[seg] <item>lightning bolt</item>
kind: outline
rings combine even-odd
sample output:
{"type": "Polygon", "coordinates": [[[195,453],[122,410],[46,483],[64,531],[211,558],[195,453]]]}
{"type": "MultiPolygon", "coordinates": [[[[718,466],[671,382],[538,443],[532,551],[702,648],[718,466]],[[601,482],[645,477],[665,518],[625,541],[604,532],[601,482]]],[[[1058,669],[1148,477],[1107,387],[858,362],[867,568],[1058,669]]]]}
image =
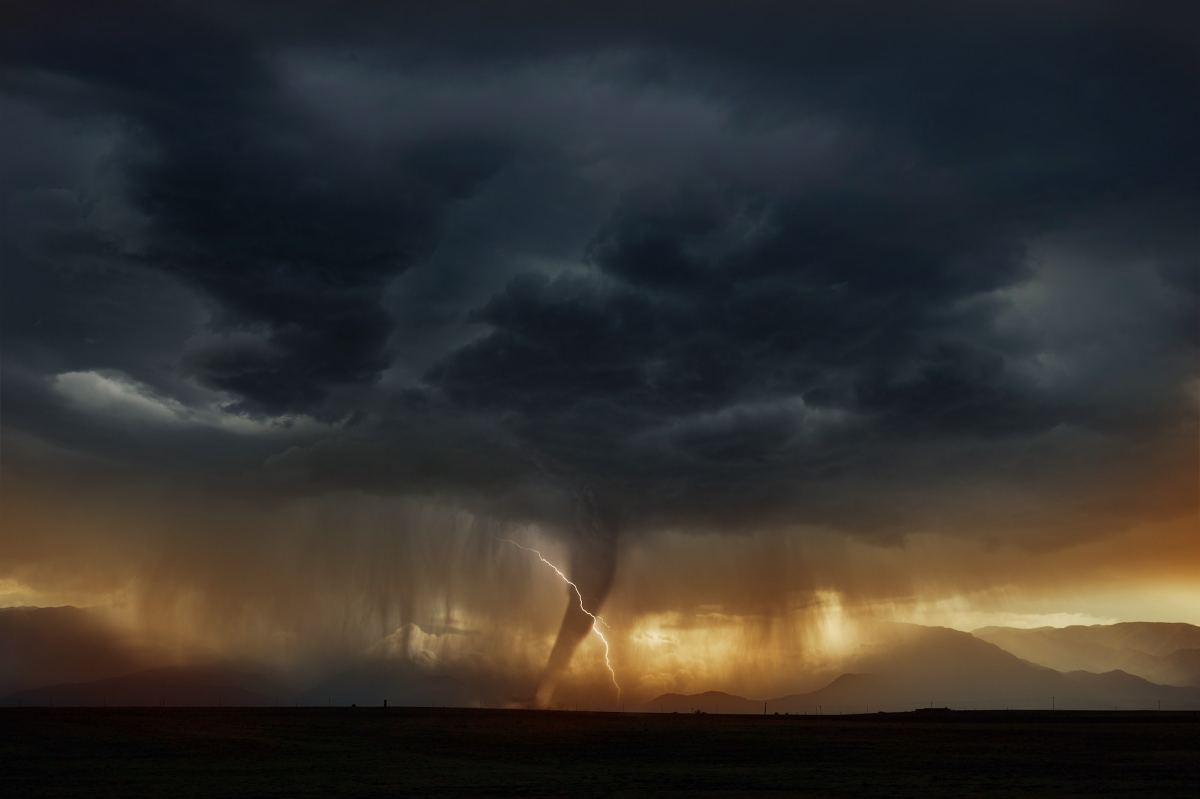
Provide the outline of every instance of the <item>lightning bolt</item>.
{"type": "Polygon", "coordinates": [[[610,656],[610,644],[602,629],[610,627],[601,617],[588,610],[584,605],[582,595],[577,585],[569,579],[559,567],[549,560],[537,549],[523,545],[510,539],[499,539],[502,543],[506,543],[533,554],[543,563],[551,568],[557,575],[574,593],[578,601],[578,608],[592,620],[591,630],[603,644],[605,664],[610,674],[611,680],[616,690],[619,702],[621,695],[621,689],[610,656]]]}

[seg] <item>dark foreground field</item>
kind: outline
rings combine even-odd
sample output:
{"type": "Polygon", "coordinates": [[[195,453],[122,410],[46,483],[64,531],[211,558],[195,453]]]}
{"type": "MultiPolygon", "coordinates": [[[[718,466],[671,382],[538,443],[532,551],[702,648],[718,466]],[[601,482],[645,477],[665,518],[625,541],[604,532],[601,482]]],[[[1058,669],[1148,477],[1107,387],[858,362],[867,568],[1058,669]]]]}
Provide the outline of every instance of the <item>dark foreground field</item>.
{"type": "Polygon", "coordinates": [[[0,793],[7,797],[373,796],[482,794],[523,796],[728,795],[898,796],[902,795],[1195,796],[1200,782],[1200,713],[973,712],[807,717],[706,716],[407,709],[156,709],[0,709],[0,793]]]}

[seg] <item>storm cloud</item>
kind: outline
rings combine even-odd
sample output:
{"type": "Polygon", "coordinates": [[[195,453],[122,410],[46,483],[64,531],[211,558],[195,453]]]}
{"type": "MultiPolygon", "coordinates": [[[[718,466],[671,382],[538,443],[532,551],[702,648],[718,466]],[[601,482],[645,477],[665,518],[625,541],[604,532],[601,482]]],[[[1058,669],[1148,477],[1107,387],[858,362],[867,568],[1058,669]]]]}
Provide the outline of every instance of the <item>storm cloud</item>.
{"type": "MultiPolygon", "coordinates": [[[[903,15],[884,4],[570,4],[297,4],[285,15],[251,3],[8,3],[0,14],[0,145],[4,469],[9,486],[100,486],[114,497],[156,489],[274,507],[288,503],[423,502],[505,524],[535,523],[566,537],[776,533],[891,544],[926,535],[1043,550],[1065,549],[1196,514],[1200,171],[1195,14],[1135,12],[1118,3],[921,4],[903,15]]],[[[8,542],[25,579],[49,555],[8,542]]],[[[206,525],[188,523],[161,535],[196,542],[206,525]]],[[[601,600],[613,578],[610,549],[595,588],[601,600]]]]}

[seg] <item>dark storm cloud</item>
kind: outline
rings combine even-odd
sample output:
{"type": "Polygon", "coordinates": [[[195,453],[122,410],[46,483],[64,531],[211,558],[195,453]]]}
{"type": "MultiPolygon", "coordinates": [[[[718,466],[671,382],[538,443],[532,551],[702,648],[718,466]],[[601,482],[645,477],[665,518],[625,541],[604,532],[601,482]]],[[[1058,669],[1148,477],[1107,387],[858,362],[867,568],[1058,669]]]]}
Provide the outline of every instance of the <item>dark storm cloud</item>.
{"type": "Polygon", "coordinates": [[[237,394],[240,408],[274,413],[317,410],[327,386],[370,382],[388,364],[386,341],[394,323],[378,302],[387,281],[430,251],[442,206],[470,191],[498,162],[497,148],[464,132],[354,154],[302,120],[281,99],[282,90],[251,41],[192,16],[160,10],[153,4],[110,14],[82,11],[74,18],[49,20],[15,49],[23,67],[65,74],[84,82],[109,101],[128,126],[136,153],[126,153],[129,203],[147,218],[142,261],[203,290],[215,303],[215,330],[250,333],[213,342],[189,353],[184,367],[205,385],[237,394]]]}
{"type": "MultiPolygon", "coordinates": [[[[525,8],[518,12],[443,13],[407,5],[342,14],[309,4],[285,21],[258,9],[156,5],[14,13],[6,44],[4,89],[28,127],[6,134],[37,157],[5,181],[6,203],[22,226],[5,284],[29,289],[27,306],[6,297],[7,382],[23,397],[5,423],[84,449],[105,437],[64,431],[118,424],[101,416],[62,424],[98,390],[173,422],[157,431],[158,453],[220,427],[220,457],[303,490],[354,488],[460,497],[493,511],[545,516],[545,482],[583,483],[629,525],[747,526],[803,521],[876,532],[1020,525],[1050,531],[1100,492],[1116,492],[1102,524],[1118,526],[1139,513],[1142,482],[1190,467],[1182,430],[1194,381],[1197,181],[1195,63],[1174,33],[1193,20],[1129,19],[1107,7],[1065,4],[969,14],[933,5],[908,16],[761,6],[758,12],[525,8]],[[259,435],[237,457],[235,422],[283,425],[277,417],[312,417],[331,426],[259,435]],[[101,214],[45,201],[50,183],[69,194],[93,183],[105,196],[101,214]],[[78,309],[91,296],[123,304],[134,320],[122,336],[110,316],[78,309]],[[155,319],[155,300],[178,311],[155,319]]],[[[1155,500],[1157,513],[1187,506],[1179,492],[1155,500]]]]}

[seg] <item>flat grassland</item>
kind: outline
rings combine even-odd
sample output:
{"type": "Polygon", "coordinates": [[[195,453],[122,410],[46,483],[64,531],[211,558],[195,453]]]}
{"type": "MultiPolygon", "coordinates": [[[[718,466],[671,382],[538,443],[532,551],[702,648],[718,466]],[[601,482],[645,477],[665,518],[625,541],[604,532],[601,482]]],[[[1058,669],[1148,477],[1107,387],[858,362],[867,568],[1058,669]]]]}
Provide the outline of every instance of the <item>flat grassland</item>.
{"type": "Polygon", "coordinates": [[[999,795],[1086,796],[1198,796],[1200,788],[1200,713],[972,712],[780,717],[394,708],[126,709],[15,708],[0,710],[0,794],[11,799],[26,797],[367,796],[630,796],[645,795],[934,796],[999,795]]]}

